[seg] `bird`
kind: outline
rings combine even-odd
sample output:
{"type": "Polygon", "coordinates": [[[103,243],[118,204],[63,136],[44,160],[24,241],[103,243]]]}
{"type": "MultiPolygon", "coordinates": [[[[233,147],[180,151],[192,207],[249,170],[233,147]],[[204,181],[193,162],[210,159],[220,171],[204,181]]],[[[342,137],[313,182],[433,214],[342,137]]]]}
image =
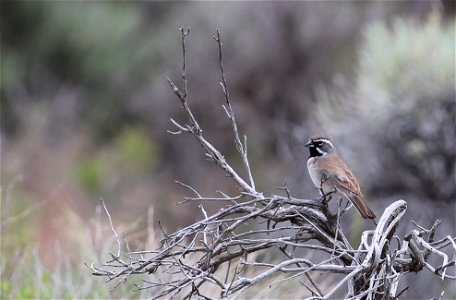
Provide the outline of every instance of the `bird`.
{"type": "Polygon", "coordinates": [[[355,206],[357,210],[364,219],[375,219],[377,215],[366,205],[364,198],[357,180],[347,165],[340,157],[330,139],[326,137],[313,137],[304,145],[309,149],[310,155],[307,161],[307,166],[309,174],[314,185],[322,191],[325,195],[336,192],[343,195],[355,206]]]}

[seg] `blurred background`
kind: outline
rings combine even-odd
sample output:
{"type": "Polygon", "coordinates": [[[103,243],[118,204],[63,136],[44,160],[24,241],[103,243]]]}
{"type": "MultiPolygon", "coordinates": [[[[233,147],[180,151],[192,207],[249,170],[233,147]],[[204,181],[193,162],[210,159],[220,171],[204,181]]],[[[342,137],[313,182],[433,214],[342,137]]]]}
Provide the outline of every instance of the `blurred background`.
{"type": "MultiPolygon", "coordinates": [[[[95,280],[82,262],[90,263],[105,254],[113,241],[99,199],[105,199],[115,225],[127,235],[131,248],[142,249],[155,243],[150,233],[160,224],[169,231],[187,225],[202,217],[196,203],[176,205],[189,192],[173,182],[177,180],[190,185],[206,196],[215,196],[217,189],[235,196],[238,188],[214,165],[206,161],[199,145],[191,136],[173,136],[165,132],[172,127],[168,118],[185,121],[178,102],[165,79],[165,74],[180,85],[181,59],[180,27],[192,28],[187,40],[187,62],[189,102],[207,137],[225,156],[234,167],[241,170],[241,161],[234,146],[230,126],[221,106],[223,98],[217,61],[217,45],[212,36],[218,27],[224,42],[224,64],[229,88],[240,131],[247,135],[251,165],[258,189],[266,194],[280,193],[272,187],[286,184],[294,197],[319,197],[307,174],[306,163],[308,155],[302,144],[312,135],[325,134],[334,139],[336,146],[357,177],[370,205],[378,216],[393,201],[404,198],[410,206],[400,232],[409,232],[414,227],[407,222],[412,219],[429,228],[437,217],[443,220],[438,237],[456,233],[455,155],[456,151],[455,68],[455,1],[337,2],[107,2],[1,1],[1,238],[1,292],[5,298],[105,298],[134,296],[125,285],[111,292],[101,280],[95,280]]],[[[439,295],[443,284],[422,273],[408,277],[404,282],[412,287],[405,295],[410,298],[431,298],[439,295]]],[[[344,221],[355,242],[363,228],[367,227],[352,209],[344,221]]],[[[219,208],[209,203],[204,205],[210,213],[219,208]]],[[[455,290],[448,287],[446,296],[455,297],[455,290]]]]}

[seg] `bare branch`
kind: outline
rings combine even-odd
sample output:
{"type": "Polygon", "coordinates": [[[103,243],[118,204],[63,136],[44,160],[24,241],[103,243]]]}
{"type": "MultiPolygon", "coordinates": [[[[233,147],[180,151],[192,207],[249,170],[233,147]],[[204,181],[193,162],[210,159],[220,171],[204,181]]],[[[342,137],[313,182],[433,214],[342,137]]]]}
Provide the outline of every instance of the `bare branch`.
{"type": "Polygon", "coordinates": [[[249,182],[252,189],[255,190],[255,185],[251,171],[247,153],[247,138],[245,135],[243,144],[240,139],[235,116],[234,112],[231,105],[230,97],[226,81],[222,59],[223,57],[222,46],[222,42],[218,28],[216,32],[217,36],[212,36],[218,45],[219,61],[220,70],[221,74],[221,80],[220,84],[225,98],[225,104],[223,107],[231,122],[232,128],[234,133],[235,145],[243,160],[243,163],[249,178],[249,182]]]}
{"type": "Polygon", "coordinates": [[[101,198],[100,200],[105,211],[108,217],[111,228],[112,231],[116,239],[118,247],[116,258],[120,258],[121,248],[121,243],[117,233],[113,225],[111,216],[107,208],[103,199],[101,198]]]}
{"type": "Polygon", "coordinates": [[[183,59],[182,78],[184,87],[183,90],[183,97],[185,98],[187,95],[188,90],[187,87],[186,68],[186,45],[185,40],[186,36],[190,33],[190,28],[186,28],[188,29],[185,32],[184,28],[180,28],[182,41],[183,55],[183,59]]]}

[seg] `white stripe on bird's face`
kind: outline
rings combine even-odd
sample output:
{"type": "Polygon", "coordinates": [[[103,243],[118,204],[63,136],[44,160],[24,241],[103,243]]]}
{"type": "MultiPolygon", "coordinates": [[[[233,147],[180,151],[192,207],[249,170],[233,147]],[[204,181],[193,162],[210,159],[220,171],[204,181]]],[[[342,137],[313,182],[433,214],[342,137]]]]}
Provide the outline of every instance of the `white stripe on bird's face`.
{"type": "Polygon", "coordinates": [[[319,142],[328,144],[332,147],[330,148],[334,148],[334,147],[331,141],[325,138],[321,138],[313,140],[313,142],[317,143],[319,142]]]}
{"type": "Polygon", "coordinates": [[[316,149],[322,156],[327,154],[328,153],[322,150],[318,147],[316,147],[316,149]]]}

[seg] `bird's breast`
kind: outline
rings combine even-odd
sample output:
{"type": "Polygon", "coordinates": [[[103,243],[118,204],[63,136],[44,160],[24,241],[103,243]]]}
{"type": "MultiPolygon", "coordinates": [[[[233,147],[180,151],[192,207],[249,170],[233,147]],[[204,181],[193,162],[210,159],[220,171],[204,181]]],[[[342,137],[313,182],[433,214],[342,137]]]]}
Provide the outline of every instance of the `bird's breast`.
{"type": "Polygon", "coordinates": [[[320,188],[321,186],[322,173],[320,168],[317,165],[317,157],[312,157],[308,159],[307,164],[308,171],[312,181],[317,188],[320,188]]]}

